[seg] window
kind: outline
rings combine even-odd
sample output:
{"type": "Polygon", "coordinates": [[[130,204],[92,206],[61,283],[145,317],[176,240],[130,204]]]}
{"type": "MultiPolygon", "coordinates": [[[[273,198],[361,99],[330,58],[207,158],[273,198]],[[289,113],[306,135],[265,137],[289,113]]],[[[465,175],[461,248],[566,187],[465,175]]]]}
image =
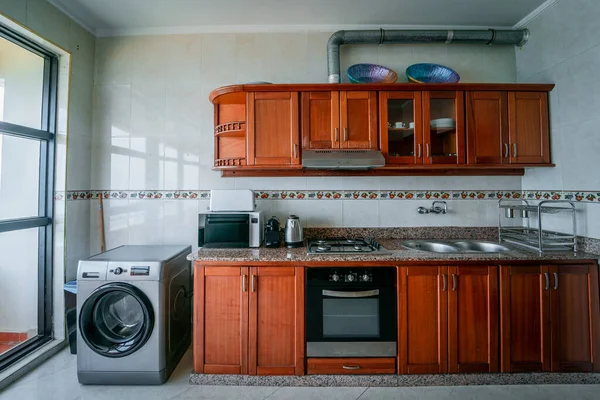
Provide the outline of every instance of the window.
{"type": "Polygon", "coordinates": [[[0,371],[51,339],[52,333],[52,233],[54,142],[56,110],[56,85],[58,73],[58,58],[36,44],[0,25],[0,371]]]}

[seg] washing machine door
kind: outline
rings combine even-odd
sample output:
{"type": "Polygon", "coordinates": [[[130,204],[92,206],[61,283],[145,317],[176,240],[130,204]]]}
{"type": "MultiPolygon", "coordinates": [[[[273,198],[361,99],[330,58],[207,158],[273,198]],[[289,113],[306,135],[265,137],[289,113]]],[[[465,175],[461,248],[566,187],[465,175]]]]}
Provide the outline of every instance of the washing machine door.
{"type": "Polygon", "coordinates": [[[154,325],[154,312],[151,302],[143,292],[130,284],[118,282],[104,285],[95,290],[86,300],[80,309],[79,327],[83,340],[92,350],[101,355],[114,358],[122,357],[132,354],[143,346],[151,336],[154,325]]]}

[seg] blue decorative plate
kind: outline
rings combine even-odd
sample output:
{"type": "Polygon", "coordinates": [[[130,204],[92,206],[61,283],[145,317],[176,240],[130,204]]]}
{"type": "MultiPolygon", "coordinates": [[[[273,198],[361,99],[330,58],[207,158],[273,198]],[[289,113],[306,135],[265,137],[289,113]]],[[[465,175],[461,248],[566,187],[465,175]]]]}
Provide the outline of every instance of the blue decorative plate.
{"type": "Polygon", "coordinates": [[[406,68],[406,75],[409,81],[415,83],[455,83],[459,82],[460,78],[459,74],[453,70],[445,66],[436,64],[424,63],[414,64],[406,68]]]}
{"type": "Polygon", "coordinates": [[[398,77],[395,71],[380,65],[363,63],[364,64],[357,64],[350,66],[347,70],[348,79],[353,83],[395,83],[398,77]]]}

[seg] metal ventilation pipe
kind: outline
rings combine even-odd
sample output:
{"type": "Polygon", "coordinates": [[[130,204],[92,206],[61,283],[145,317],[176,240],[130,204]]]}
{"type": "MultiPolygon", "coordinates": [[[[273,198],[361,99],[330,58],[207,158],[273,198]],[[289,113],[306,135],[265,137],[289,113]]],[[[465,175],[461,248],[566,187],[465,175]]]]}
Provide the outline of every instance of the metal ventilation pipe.
{"type": "Polygon", "coordinates": [[[341,30],[332,34],[328,41],[327,50],[329,83],[340,83],[340,46],[346,44],[398,44],[421,43],[470,43],[490,45],[494,44],[522,46],[529,40],[529,33],[528,29],[517,30],[393,30],[378,29],[380,30],[355,30],[349,31],[341,30]]]}

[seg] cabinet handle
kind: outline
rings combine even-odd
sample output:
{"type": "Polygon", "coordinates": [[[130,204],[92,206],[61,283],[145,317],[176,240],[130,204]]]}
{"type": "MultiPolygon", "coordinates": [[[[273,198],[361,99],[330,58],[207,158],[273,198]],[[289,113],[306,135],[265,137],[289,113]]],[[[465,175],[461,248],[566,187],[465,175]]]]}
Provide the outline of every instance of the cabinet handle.
{"type": "Polygon", "coordinates": [[[342,140],[347,141],[348,141],[348,128],[346,127],[344,127],[344,139],[342,140]]]}
{"type": "Polygon", "coordinates": [[[417,147],[418,151],[417,149],[417,158],[421,158],[421,144],[418,144],[417,147]]]}
{"type": "Polygon", "coordinates": [[[442,291],[446,291],[447,287],[447,279],[445,274],[442,274],[443,284],[442,291]]]}
{"type": "Polygon", "coordinates": [[[430,146],[428,142],[425,146],[426,146],[426,157],[429,158],[430,158],[430,146]]]}
{"type": "Polygon", "coordinates": [[[247,292],[247,275],[243,274],[245,275],[242,275],[242,290],[243,292],[247,292]]]}
{"type": "Polygon", "coordinates": [[[516,158],[517,158],[517,143],[513,143],[513,157],[516,158]]]}
{"type": "Polygon", "coordinates": [[[294,156],[294,158],[298,158],[298,144],[294,144],[293,152],[294,156]]]}
{"type": "Polygon", "coordinates": [[[457,287],[457,278],[456,274],[452,274],[453,282],[453,286],[452,290],[455,291],[456,291],[457,287]]]}
{"type": "Polygon", "coordinates": [[[335,142],[338,142],[339,140],[339,128],[335,128],[334,133],[335,131],[335,142]]]}
{"type": "Polygon", "coordinates": [[[252,275],[251,280],[251,290],[252,292],[256,292],[256,286],[255,279],[256,275],[252,275]]]}
{"type": "Polygon", "coordinates": [[[505,150],[505,154],[504,157],[507,158],[509,157],[509,147],[508,143],[504,143],[505,150]]]}
{"type": "Polygon", "coordinates": [[[358,365],[343,365],[342,368],[348,370],[359,370],[361,367],[358,365]]]}
{"type": "Polygon", "coordinates": [[[549,277],[548,273],[544,273],[545,278],[546,282],[545,290],[548,290],[550,285],[549,278],[549,277]]]}
{"type": "Polygon", "coordinates": [[[554,290],[557,290],[558,288],[559,282],[559,278],[557,272],[554,272],[555,283],[554,286],[554,290]]]}

